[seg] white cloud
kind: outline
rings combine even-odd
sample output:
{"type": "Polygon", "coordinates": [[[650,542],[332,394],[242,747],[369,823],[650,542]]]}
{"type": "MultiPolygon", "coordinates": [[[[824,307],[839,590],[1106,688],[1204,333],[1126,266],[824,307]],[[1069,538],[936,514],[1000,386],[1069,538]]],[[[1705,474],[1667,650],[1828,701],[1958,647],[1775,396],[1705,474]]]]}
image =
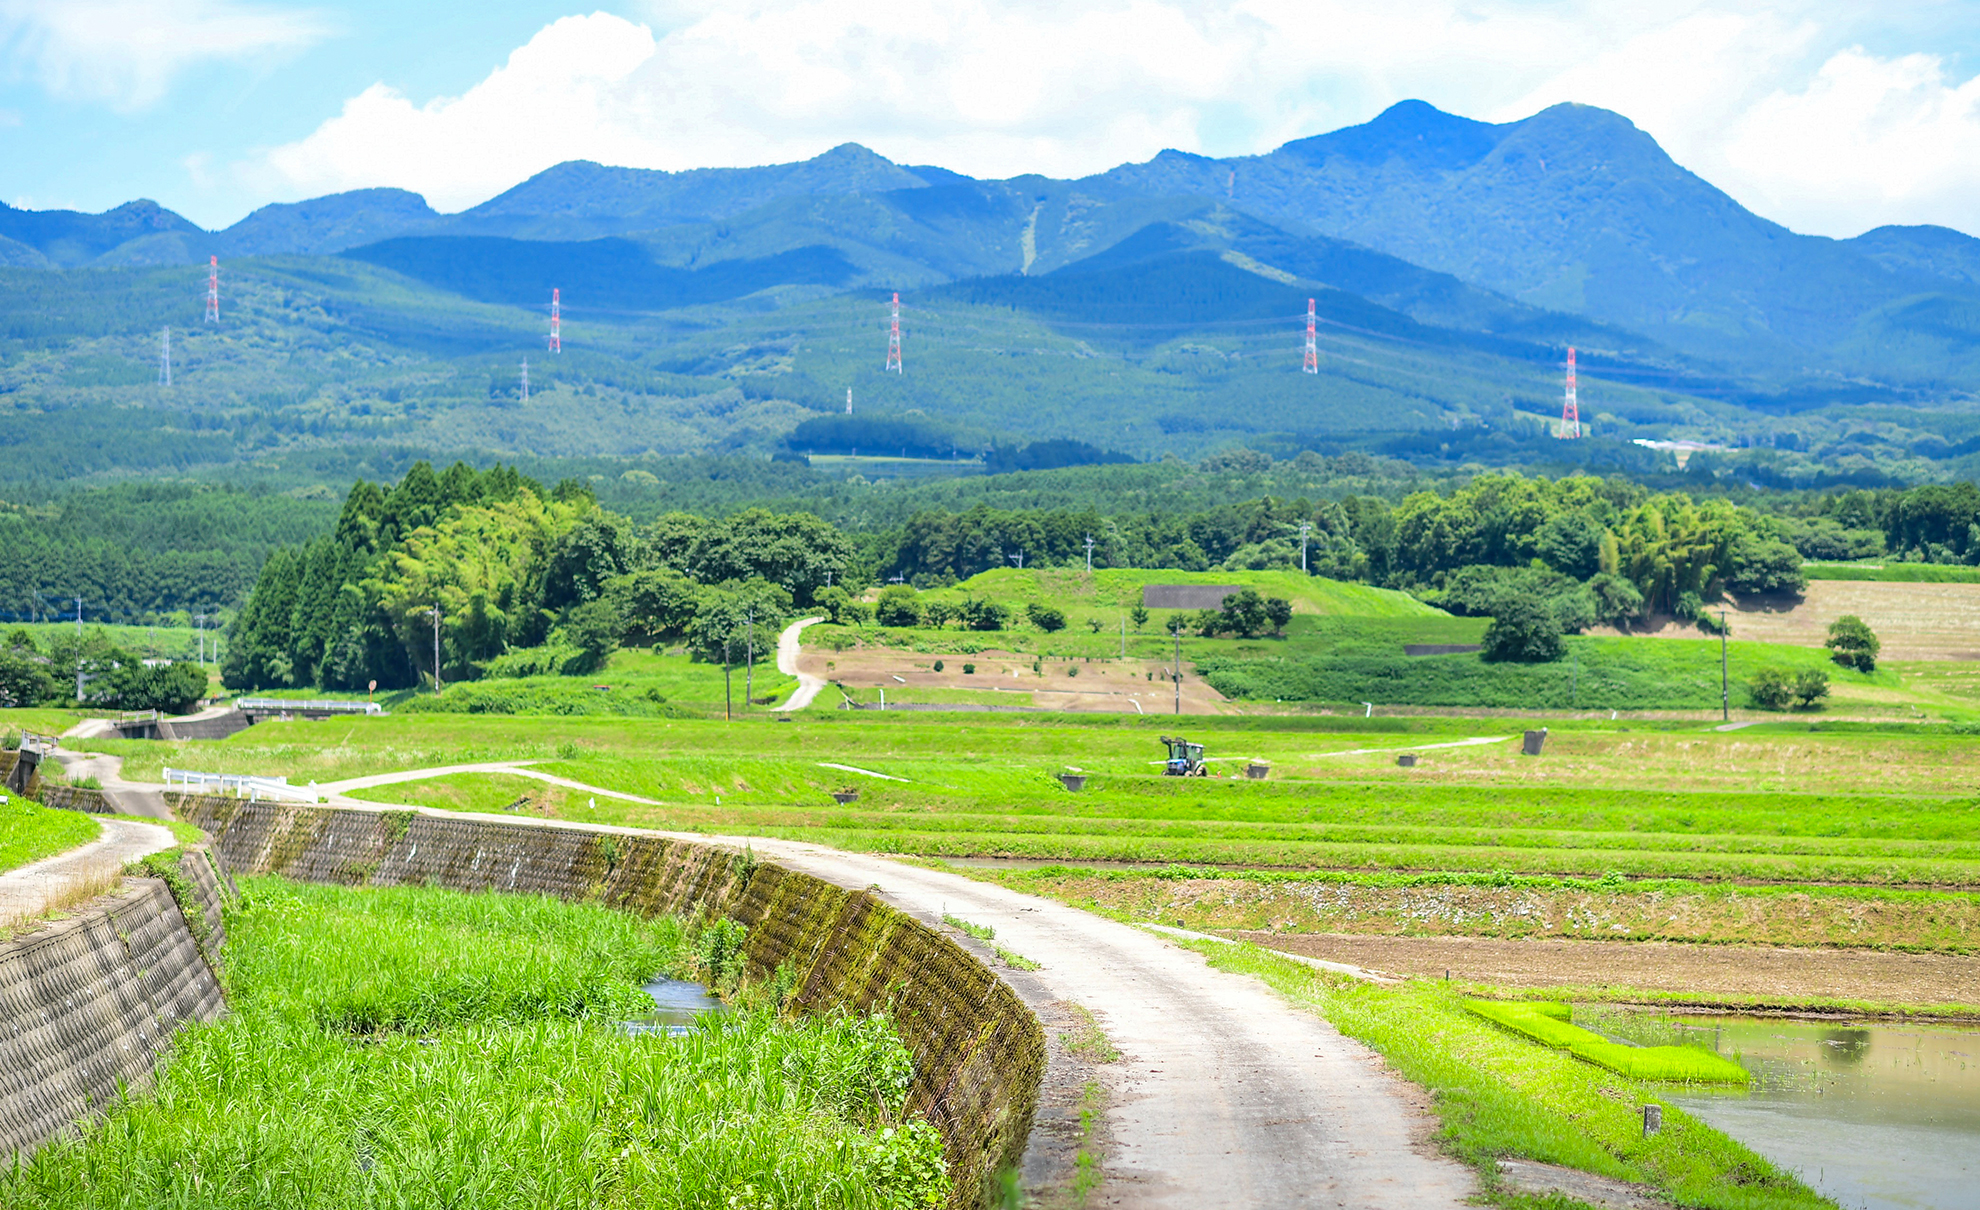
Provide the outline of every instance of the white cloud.
{"type": "Polygon", "coordinates": [[[1977,165],[1973,86],[1949,83],[1938,60],[1839,53],[1819,0],[1682,0],[1651,7],[1573,0],[1543,5],[1478,4],[1462,0],[1069,0],[1051,7],[1020,0],[651,0],[647,25],[602,11],[549,24],[498,69],[459,96],[416,102],[384,83],[372,85],[311,134],[238,167],[255,192],[289,197],[379,184],[417,189],[443,210],[470,206],[563,159],[667,169],[789,161],[856,140],[902,163],[933,163],[982,176],[1088,174],[1171,147],[1213,154],[1249,153],[1368,117],[1398,99],[1417,96],[1454,111],[1506,121],[1564,99],[1603,105],[1628,115],[1688,165],[1770,216],[1805,228],[1849,234],[1898,214],[1980,226],[1980,202],[1968,202],[1977,165]]]}
{"type": "Polygon", "coordinates": [[[25,70],[55,97],[107,102],[125,111],[145,107],[161,99],[175,77],[193,64],[296,49],[315,42],[330,31],[317,15],[297,10],[234,3],[229,0],[0,0],[0,45],[6,45],[17,70],[25,70]]]}
{"type": "Polygon", "coordinates": [[[1804,88],[1773,91],[1739,116],[1717,150],[1722,172],[1737,196],[1794,228],[1848,236],[1882,223],[1936,223],[1972,231],[1980,228],[1980,77],[1953,83],[1941,58],[1918,53],[1885,60],[1852,48],[1830,57],[1804,88]]]}

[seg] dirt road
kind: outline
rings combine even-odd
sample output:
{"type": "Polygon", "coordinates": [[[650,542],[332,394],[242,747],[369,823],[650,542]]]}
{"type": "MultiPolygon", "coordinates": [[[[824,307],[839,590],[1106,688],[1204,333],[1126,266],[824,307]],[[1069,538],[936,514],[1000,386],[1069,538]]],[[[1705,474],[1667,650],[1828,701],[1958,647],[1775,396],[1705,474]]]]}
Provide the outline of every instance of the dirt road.
{"type": "Polygon", "coordinates": [[[795,676],[800,682],[785,701],[771,708],[773,712],[788,712],[807,709],[827,683],[823,678],[804,671],[800,668],[801,634],[804,629],[825,619],[821,617],[811,617],[794,622],[782,631],[779,636],[776,661],[778,670],[786,675],[795,676]]]}
{"type": "Polygon", "coordinates": [[[103,831],[100,839],[0,875],[0,925],[31,917],[93,891],[109,889],[125,862],[173,847],[175,839],[165,826],[110,819],[99,819],[103,831]]]}

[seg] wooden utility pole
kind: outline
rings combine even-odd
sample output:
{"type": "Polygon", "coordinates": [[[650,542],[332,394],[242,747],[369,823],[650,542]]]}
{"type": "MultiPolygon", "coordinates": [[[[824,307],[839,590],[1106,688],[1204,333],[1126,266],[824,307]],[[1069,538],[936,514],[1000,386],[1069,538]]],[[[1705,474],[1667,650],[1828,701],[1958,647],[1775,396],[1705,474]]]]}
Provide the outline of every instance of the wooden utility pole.
{"type": "Polygon", "coordinates": [[[440,653],[440,631],[442,612],[437,602],[426,611],[431,615],[433,624],[433,670],[436,696],[440,694],[442,687],[440,653]]]}
{"type": "Polygon", "coordinates": [[[1722,721],[1729,721],[1729,690],[1727,656],[1727,634],[1729,629],[1725,611],[1721,610],[1722,677],[1722,721]]]}

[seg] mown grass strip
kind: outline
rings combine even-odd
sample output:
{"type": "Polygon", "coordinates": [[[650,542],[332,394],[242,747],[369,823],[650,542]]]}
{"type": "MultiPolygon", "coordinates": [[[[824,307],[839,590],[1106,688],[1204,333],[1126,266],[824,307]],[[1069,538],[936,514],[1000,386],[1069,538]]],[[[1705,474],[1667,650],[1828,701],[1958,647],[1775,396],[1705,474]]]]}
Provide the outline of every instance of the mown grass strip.
{"type": "Polygon", "coordinates": [[[47,808],[24,798],[12,797],[0,807],[0,873],[96,840],[102,831],[95,819],[81,812],[47,808]]]}
{"type": "Polygon", "coordinates": [[[1466,1010],[1545,1046],[1563,1050],[1580,1059],[1633,1078],[1647,1081],[1743,1084],[1750,1082],[1750,1074],[1739,1064],[1698,1048],[1681,1046],[1633,1047],[1615,1043],[1571,1023],[1571,1009],[1566,1003],[1521,1001],[1507,1002],[1472,999],[1462,1001],[1466,1010]]]}

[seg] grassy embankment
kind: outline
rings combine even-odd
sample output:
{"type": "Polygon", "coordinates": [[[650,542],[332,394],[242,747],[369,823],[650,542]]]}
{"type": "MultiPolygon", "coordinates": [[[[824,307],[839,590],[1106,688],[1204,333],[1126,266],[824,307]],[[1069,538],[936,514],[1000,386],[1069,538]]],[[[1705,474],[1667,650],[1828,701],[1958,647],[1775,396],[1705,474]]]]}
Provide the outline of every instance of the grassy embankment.
{"type": "Polygon", "coordinates": [[[17,796],[0,805],[0,873],[96,840],[101,830],[95,819],[79,812],[50,809],[17,796]]]}
{"type": "MultiPolygon", "coordinates": [[[[738,712],[747,711],[746,688],[759,707],[782,701],[797,685],[796,680],[775,670],[776,634],[759,635],[758,661],[751,684],[739,652],[725,693],[723,665],[696,661],[679,649],[624,648],[612,654],[604,670],[585,676],[545,676],[486,680],[448,684],[437,698],[428,690],[379,693],[374,700],[394,712],[558,716],[623,716],[653,718],[720,717],[728,700],[738,712]]],[[[301,688],[260,693],[255,696],[364,700],[364,693],[301,688]]]]}
{"type": "Polygon", "coordinates": [[[1811,563],[1802,565],[1804,572],[1813,580],[1933,583],[1980,582],[1980,567],[1956,565],[1915,563],[1858,564],[1843,563],[1811,563]]]}
{"type": "MultiPolygon", "coordinates": [[[[806,632],[806,646],[826,650],[833,667],[863,650],[915,654],[925,671],[941,658],[951,673],[980,653],[1009,653],[982,665],[977,678],[944,686],[886,686],[890,702],[1016,704],[1024,691],[1091,688],[1160,681],[1177,652],[1166,627],[1174,611],[1155,610],[1140,629],[1127,616],[1148,583],[1240,584],[1293,602],[1296,614],[1283,635],[1203,638],[1192,631],[1182,640],[1181,662],[1229,699],[1252,702],[1525,710],[1660,711],[1715,709],[1721,702],[1721,646],[1717,639],[1569,636],[1566,660],[1534,665],[1488,663],[1474,652],[1410,657],[1406,645],[1475,645],[1481,641],[1489,619],[1448,616],[1402,593],[1283,572],[1208,573],[999,569],[953,587],[921,594],[922,602],[988,600],[1010,606],[1017,621],[1005,632],[975,632],[956,629],[818,626],[806,632]],[[1054,606],[1066,615],[1066,628],[1048,634],[1023,622],[1023,609],[1032,603],[1054,606]]],[[[1734,640],[1724,651],[1732,707],[1750,707],[1747,683],[1761,668],[1828,671],[1836,705],[1882,713],[1906,712],[1901,677],[1887,668],[1868,675],[1836,666],[1822,648],[1734,640]]],[[[1928,704],[1964,717],[1973,713],[1963,702],[1939,699],[1928,704]]]]}
{"type": "Polygon", "coordinates": [[[1187,720],[1223,771],[1256,756],[1273,762],[1271,780],[1167,779],[1153,773],[1170,719],[1112,715],[942,717],[828,712],[787,723],[409,716],[258,727],[220,742],[93,741],[127,756],[127,776],[155,779],[162,764],[230,772],[284,773],[301,782],[467,762],[519,761],[600,790],[568,790],[511,774],[454,775],[359,792],[374,801],[533,814],[639,826],[801,838],[853,849],[927,856],[1002,856],[1044,863],[1135,862],[1158,869],[1000,870],[995,877],[1070,901],[1198,927],[1503,936],[1639,938],[1965,950],[1980,946],[1980,813],[1969,791],[1980,770],[1980,745],[1944,729],[1778,727],[1719,733],[1671,724],[1562,723],[1539,758],[1524,757],[1503,725],[1460,719],[1217,718],[1187,720]],[[1092,775],[1084,793],[1068,794],[1051,775],[1075,765],[1092,775]],[[851,785],[862,794],[841,808],[827,792],[851,785]],[[1414,747],[1422,763],[1399,769],[1394,752],[1414,747]],[[905,780],[885,780],[826,765],[839,763],[905,780]],[[1422,748],[1483,735],[1486,745],[1422,748]]]}
{"type": "MultiPolygon", "coordinates": [[[[679,1037],[627,1037],[614,1023],[652,1010],[638,983],[659,971],[693,968],[696,948],[678,923],[540,898],[418,889],[360,890],[243,879],[252,905],[230,917],[230,1018],[182,1034],[155,1091],[118,1108],[80,1140],[49,1145],[18,1171],[0,1175],[0,1204],[16,1207],[341,1207],[361,1205],[659,1205],[716,1208],[798,1205],[904,1208],[938,1201],[947,1188],[933,1127],[901,1117],[911,1058],[884,1018],[781,1021],[766,1002],[679,1037]]],[[[732,971],[693,969],[710,982],[733,982],[732,971]]]]}

